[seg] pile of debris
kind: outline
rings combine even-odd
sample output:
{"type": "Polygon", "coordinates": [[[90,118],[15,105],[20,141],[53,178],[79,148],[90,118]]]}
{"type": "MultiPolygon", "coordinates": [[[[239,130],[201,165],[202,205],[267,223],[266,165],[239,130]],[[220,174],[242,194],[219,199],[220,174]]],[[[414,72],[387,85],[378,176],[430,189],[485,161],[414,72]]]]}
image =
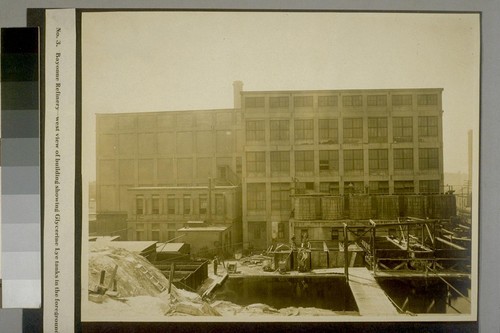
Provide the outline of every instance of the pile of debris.
{"type": "Polygon", "coordinates": [[[88,283],[89,297],[88,307],[89,315],[98,317],[107,316],[114,318],[128,318],[142,316],[147,318],[151,317],[179,315],[202,316],[219,316],[221,315],[197,294],[176,288],[159,270],[143,257],[119,248],[106,247],[98,249],[93,249],[89,255],[89,279],[88,283]]]}

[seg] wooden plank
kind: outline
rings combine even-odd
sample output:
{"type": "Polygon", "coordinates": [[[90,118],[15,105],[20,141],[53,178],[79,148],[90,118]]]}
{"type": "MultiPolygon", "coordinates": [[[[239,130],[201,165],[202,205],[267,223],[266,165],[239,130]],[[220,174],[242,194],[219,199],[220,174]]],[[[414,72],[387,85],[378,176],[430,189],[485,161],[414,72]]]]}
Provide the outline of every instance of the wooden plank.
{"type": "Polygon", "coordinates": [[[349,285],[357,304],[361,316],[393,316],[398,315],[397,310],[388,298],[369,270],[365,268],[349,268],[349,285]]]}
{"type": "Polygon", "coordinates": [[[435,237],[435,239],[447,245],[459,250],[465,250],[467,249],[463,247],[448,241],[439,237],[435,237]]]}

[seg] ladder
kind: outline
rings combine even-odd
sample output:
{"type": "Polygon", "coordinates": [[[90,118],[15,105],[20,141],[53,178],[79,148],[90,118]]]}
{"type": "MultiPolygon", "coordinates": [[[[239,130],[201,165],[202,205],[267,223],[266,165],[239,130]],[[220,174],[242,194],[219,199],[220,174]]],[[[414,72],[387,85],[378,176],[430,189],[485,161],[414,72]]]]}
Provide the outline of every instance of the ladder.
{"type": "Polygon", "coordinates": [[[166,290],[166,287],[162,285],[158,279],[146,268],[142,265],[140,264],[136,266],[143,275],[147,277],[160,292],[162,292],[166,290]]]}

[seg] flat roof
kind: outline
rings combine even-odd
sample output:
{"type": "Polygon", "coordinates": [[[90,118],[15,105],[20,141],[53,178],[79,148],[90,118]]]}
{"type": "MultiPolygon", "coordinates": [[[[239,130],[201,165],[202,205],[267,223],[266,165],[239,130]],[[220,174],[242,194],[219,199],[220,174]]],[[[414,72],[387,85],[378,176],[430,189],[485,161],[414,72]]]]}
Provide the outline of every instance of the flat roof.
{"type": "MultiPolygon", "coordinates": [[[[155,191],[162,190],[187,190],[185,189],[192,190],[208,190],[208,186],[158,186],[154,187],[131,187],[126,190],[157,190],[155,191]]],[[[240,186],[232,185],[227,185],[221,186],[219,185],[215,186],[215,184],[212,188],[213,190],[220,189],[235,189],[239,187],[240,186]]]]}
{"type": "Polygon", "coordinates": [[[222,226],[209,226],[205,227],[184,227],[177,230],[178,231],[187,232],[206,231],[206,232],[213,231],[224,231],[228,229],[230,227],[222,226]]]}
{"type": "Polygon", "coordinates": [[[158,241],[104,241],[100,242],[89,242],[91,248],[105,247],[109,247],[118,248],[124,249],[134,253],[141,253],[151,247],[155,250],[155,245],[158,241]]]}
{"type": "Polygon", "coordinates": [[[156,245],[157,251],[164,252],[179,252],[184,245],[185,247],[185,243],[157,243],[156,245]]]}
{"type": "Polygon", "coordinates": [[[369,88],[364,89],[340,89],[302,90],[287,90],[265,91],[241,91],[241,95],[250,94],[296,94],[319,93],[326,93],[324,94],[333,93],[345,93],[349,94],[354,93],[368,92],[379,93],[395,92],[396,93],[413,91],[414,92],[421,91],[419,92],[438,91],[443,91],[445,88],[386,88],[388,89],[380,88],[371,89],[369,88]]]}

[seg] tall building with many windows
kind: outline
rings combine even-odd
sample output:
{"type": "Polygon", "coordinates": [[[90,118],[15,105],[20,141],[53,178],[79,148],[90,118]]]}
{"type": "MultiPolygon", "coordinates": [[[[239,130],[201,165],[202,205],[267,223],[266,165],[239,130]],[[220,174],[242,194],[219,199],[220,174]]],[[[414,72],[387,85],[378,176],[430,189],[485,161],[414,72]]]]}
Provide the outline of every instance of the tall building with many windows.
{"type": "MultiPolygon", "coordinates": [[[[235,109],[97,115],[97,213],[128,211],[133,201],[129,194],[141,187],[205,186],[210,178],[220,181],[220,185],[233,185],[241,188],[241,228],[241,247],[260,249],[265,248],[274,241],[287,243],[291,235],[289,221],[293,214],[293,194],[326,193],[333,195],[366,194],[378,195],[443,193],[442,89],[377,89],[349,90],[269,91],[242,91],[242,83],[235,82],[235,109]]],[[[160,211],[165,209],[165,203],[158,206],[160,211]]]]}

